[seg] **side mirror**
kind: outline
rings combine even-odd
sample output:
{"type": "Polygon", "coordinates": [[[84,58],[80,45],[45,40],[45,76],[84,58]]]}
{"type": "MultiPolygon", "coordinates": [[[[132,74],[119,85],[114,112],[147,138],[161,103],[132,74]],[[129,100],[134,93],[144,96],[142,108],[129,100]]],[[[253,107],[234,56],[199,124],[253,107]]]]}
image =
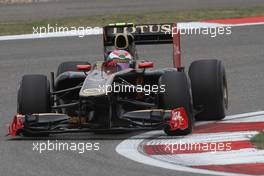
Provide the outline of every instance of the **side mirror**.
{"type": "Polygon", "coordinates": [[[91,70],[92,66],[91,68],[91,65],[87,65],[89,64],[85,65],[78,65],[76,66],[78,71],[82,71],[86,72],[91,70]]]}
{"type": "Polygon", "coordinates": [[[150,61],[146,62],[143,62],[138,64],[138,68],[146,69],[147,68],[153,68],[154,67],[154,63],[152,62],[148,62],[150,61]]]}

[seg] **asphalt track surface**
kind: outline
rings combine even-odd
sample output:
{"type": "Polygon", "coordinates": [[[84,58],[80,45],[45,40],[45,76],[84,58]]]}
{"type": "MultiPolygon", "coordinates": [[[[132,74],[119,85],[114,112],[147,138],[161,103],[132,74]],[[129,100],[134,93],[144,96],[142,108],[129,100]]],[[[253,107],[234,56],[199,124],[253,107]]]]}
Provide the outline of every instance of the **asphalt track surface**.
{"type": "MultiPolygon", "coordinates": [[[[81,176],[94,175],[100,176],[111,175],[124,176],[147,175],[151,176],[156,175],[180,175],[189,176],[198,174],[185,173],[163,169],[141,164],[130,160],[117,154],[115,151],[116,146],[123,140],[138,133],[137,132],[122,134],[96,134],[89,133],[81,134],[57,135],[48,139],[61,139],[65,142],[100,142],[100,151],[88,151],[83,154],[79,154],[71,151],[51,151],[40,154],[32,150],[32,143],[37,141],[41,143],[41,139],[20,140],[24,138],[19,138],[12,140],[8,137],[3,137],[7,132],[6,124],[10,122],[13,115],[16,111],[16,92],[18,82],[23,74],[32,73],[38,73],[49,74],[49,71],[55,70],[60,62],[71,60],[86,60],[93,61],[102,58],[101,36],[91,36],[83,38],[73,37],[29,40],[0,41],[0,96],[0,175],[44,176],[63,175],[81,176]]],[[[263,88],[264,86],[264,52],[263,48],[264,44],[263,35],[264,37],[263,25],[240,27],[233,28],[231,36],[223,36],[215,38],[211,38],[208,36],[182,36],[183,62],[187,67],[191,61],[200,58],[221,58],[226,67],[229,87],[230,103],[230,107],[229,114],[233,114],[254,111],[263,110],[264,100],[263,88]]],[[[147,59],[151,59],[156,62],[156,66],[163,67],[171,65],[171,48],[167,45],[153,46],[138,47],[141,58],[147,59]]]]}
{"type": "Polygon", "coordinates": [[[259,6],[264,6],[264,0],[252,0],[248,1],[242,0],[73,0],[38,0],[42,3],[16,4],[8,5],[0,4],[0,21],[19,20],[32,20],[61,18],[66,17],[83,16],[115,14],[126,13],[134,13],[149,11],[170,11],[199,9],[222,8],[245,8],[259,6]]]}

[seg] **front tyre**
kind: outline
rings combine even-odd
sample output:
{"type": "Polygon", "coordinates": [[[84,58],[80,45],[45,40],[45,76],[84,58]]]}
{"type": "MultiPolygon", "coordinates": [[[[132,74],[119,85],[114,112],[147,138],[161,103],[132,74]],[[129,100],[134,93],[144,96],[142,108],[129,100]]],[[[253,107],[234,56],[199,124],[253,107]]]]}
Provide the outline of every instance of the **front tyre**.
{"type": "Polygon", "coordinates": [[[194,108],[200,111],[195,117],[198,120],[220,120],[225,117],[228,106],[228,93],[226,75],[225,68],[220,60],[197,60],[199,61],[194,61],[191,65],[189,69],[189,75],[191,82],[194,108]]]}
{"type": "Polygon", "coordinates": [[[50,87],[49,82],[46,76],[44,75],[24,75],[21,82],[20,87],[18,91],[18,95],[17,110],[19,114],[24,114],[22,115],[37,113],[46,113],[51,112],[50,99],[50,87]]]}
{"type": "Polygon", "coordinates": [[[165,92],[159,94],[159,107],[163,109],[170,110],[181,107],[183,107],[185,110],[189,119],[188,120],[188,128],[181,130],[179,129],[174,131],[170,130],[170,126],[168,125],[164,126],[164,131],[167,135],[171,136],[180,135],[187,135],[191,133],[193,128],[193,116],[192,105],[190,89],[187,78],[186,74],[183,72],[179,72],[173,71],[175,72],[167,72],[161,76],[160,81],[160,85],[165,85],[165,92]]]}

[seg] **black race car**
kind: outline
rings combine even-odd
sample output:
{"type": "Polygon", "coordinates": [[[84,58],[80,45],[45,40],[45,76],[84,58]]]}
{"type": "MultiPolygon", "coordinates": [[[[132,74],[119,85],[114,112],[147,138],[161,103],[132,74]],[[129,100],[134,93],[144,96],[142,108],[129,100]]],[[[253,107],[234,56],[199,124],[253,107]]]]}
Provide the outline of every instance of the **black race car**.
{"type": "Polygon", "coordinates": [[[107,132],[111,131],[163,129],[167,135],[186,135],[192,132],[195,120],[220,120],[224,118],[228,105],[227,83],[224,65],[220,60],[197,60],[192,63],[187,74],[181,64],[180,36],[176,24],[148,24],[144,25],[124,24],[112,24],[103,28],[104,51],[104,60],[92,64],[87,61],[76,61],[64,62],[59,65],[56,75],[52,71],[50,80],[44,75],[36,74],[23,76],[18,90],[17,111],[9,128],[9,134],[13,136],[21,135],[26,136],[44,136],[55,133],[84,132],[107,132]],[[148,44],[173,44],[173,61],[174,67],[155,70],[149,69],[153,67],[153,62],[139,59],[136,49],[136,45],[146,45],[148,44]],[[131,59],[114,59],[109,62],[108,57],[116,51],[121,51],[131,53],[131,59]],[[117,67],[119,62],[127,64],[126,68],[117,67]],[[114,91],[115,87],[119,87],[118,91],[114,91]]]}

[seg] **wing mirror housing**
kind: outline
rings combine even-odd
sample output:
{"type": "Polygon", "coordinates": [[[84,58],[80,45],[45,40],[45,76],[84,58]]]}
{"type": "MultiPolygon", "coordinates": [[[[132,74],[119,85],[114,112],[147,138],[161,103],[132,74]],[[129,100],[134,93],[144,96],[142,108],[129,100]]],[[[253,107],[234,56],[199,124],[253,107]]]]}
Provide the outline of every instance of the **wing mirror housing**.
{"type": "Polygon", "coordinates": [[[84,64],[86,65],[77,65],[76,67],[78,71],[82,71],[87,72],[91,70],[92,66],[88,64],[84,64]]]}
{"type": "Polygon", "coordinates": [[[149,68],[153,68],[154,67],[154,63],[149,61],[145,62],[142,62],[138,64],[138,68],[143,69],[149,68]]]}

